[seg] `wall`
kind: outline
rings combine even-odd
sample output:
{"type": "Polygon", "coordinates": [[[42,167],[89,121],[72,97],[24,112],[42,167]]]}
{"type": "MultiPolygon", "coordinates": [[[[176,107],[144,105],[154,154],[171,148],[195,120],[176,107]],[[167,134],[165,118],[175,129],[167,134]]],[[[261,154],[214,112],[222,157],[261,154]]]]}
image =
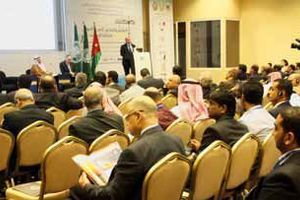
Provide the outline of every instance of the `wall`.
{"type": "Polygon", "coordinates": [[[300,38],[300,0],[290,0],[286,1],[278,0],[242,0],[241,10],[240,33],[241,38],[240,45],[241,52],[240,50],[241,61],[249,65],[255,63],[261,65],[265,64],[269,62],[274,63],[279,63],[282,58],[286,58],[291,62],[300,61],[300,51],[290,48],[291,43],[294,42],[294,38],[300,38]]]}

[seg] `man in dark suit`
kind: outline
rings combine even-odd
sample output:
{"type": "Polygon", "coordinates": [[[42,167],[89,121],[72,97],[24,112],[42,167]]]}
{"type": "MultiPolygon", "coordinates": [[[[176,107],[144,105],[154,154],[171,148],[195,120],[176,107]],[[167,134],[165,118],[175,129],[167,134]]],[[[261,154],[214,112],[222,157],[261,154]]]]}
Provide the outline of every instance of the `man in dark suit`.
{"type": "Polygon", "coordinates": [[[163,89],[164,85],[164,83],[162,79],[158,79],[154,78],[150,75],[150,71],[146,68],[143,68],[140,72],[141,77],[142,75],[142,80],[138,81],[138,85],[144,88],[145,89],[147,89],[149,87],[154,87],[158,89],[163,89]]]}
{"type": "Polygon", "coordinates": [[[72,56],[70,55],[68,55],[64,58],[66,59],[59,64],[60,70],[62,75],[72,75],[73,77],[73,73],[75,72],[74,66],[74,63],[72,63],[72,56]]]}
{"type": "Polygon", "coordinates": [[[122,45],[120,50],[120,54],[122,57],[122,62],[125,74],[125,76],[130,73],[133,74],[135,74],[135,67],[133,51],[134,52],[135,45],[131,43],[131,39],[128,37],[126,37],[125,40],[125,44],[122,45]]]}
{"type": "Polygon", "coordinates": [[[228,144],[228,145],[233,146],[242,136],[248,132],[248,130],[246,126],[240,123],[234,119],[235,112],[236,108],[236,101],[233,95],[228,92],[229,91],[223,90],[217,90],[212,92],[209,98],[209,108],[208,106],[209,117],[215,119],[216,123],[212,126],[208,127],[204,133],[202,141],[200,147],[200,143],[198,140],[194,139],[191,140],[191,145],[194,151],[198,152],[203,150],[216,140],[221,140],[228,144]]]}
{"type": "Polygon", "coordinates": [[[121,116],[114,114],[109,114],[104,112],[102,103],[103,93],[99,86],[94,86],[86,89],[84,93],[84,103],[88,110],[88,114],[77,122],[69,127],[69,131],[71,135],[75,136],[85,141],[90,144],[97,138],[107,131],[112,129],[116,129],[123,132],[124,131],[123,120],[121,116]]]}
{"type": "Polygon", "coordinates": [[[77,73],[75,77],[75,87],[68,89],[64,91],[67,95],[71,97],[78,98],[84,95],[82,94],[84,90],[87,85],[87,75],[85,73],[79,72],[81,73],[77,73]]]}
{"type": "Polygon", "coordinates": [[[117,90],[121,93],[120,94],[125,90],[125,88],[119,85],[118,82],[118,77],[119,77],[117,72],[115,71],[108,71],[107,80],[107,87],[109,87],[117,90]]]}
{"type": "Polygon", "coordinates": [[[291,96],[293,92],[293,87],[291,83],[287,80],[283,79],[279,79],[279,80],[274,81],[268,92],[268,97],[270,101],[274,107],[269,111],[271,115],[275,118],[276,118],[281,110],[284,110],[290,107],[291,107],[291,105],[289,101],[291,96]]]}
{"type": "Polygon", "coordinates": [[[283,155],[278,160],[270,174],[260,181],[256,188],[253,189],[247,197],[246,199],[249,200],[298,200],[300,196],[300,108],[296,107],[292,108],[291,107],[284,110],[281,110],[276,120],[274,134],[276,145],[283,155]]]}
{"type": "Polygon", "coordinates": [[[156,104],[149,97],[141,96],[133,99],[128,105],[128,111],[124,118],[131,134],[137,137],[139,139],[122,152],[118,161],[111,175],[108,183],[104,186],[91,185],[85,174],[79,180],[80,185],[74,188],[71,193],[74,199],[89,200],[93,199],[102,200],[112,199],[119,200],[141,200],[142,186],[144,178],[146,174],[152,166],[169,153],[174,152],[184,153],[184,147],[182,141],[177,137],[166,134],[158,124],[158,121],[156,115],[156,104]]]}
{"type": "Polygon", "coordinates": [[[38,108],[35,104],[33,96],[30,90],[26,89],[20,89],[16,92],[15,97],[16,105],[19,109],[19,110],[5,114],[4,116],[4,120],[2,125],[2,129],[3,128],[13,133],[17,138],[17,135],[22,129],[36,121],[40,120],[53,124],[53,116],[49,113],[42,109],[38,108]]]}
{"type": "Polygon", "coordinates": [[[72,109],[78,109],[82,108],[82,102],[79,100],[75,98],[69,96],[65,93],[61,93],[57,91],[57,88],[55,80],[51,75],[46,75],[42,77],[40,81],[39,88],[40,93],[36,94],[35,97],[36,105],[41,108],[46,109],[50,108],[51,107],[55,107],[60,109],[66,112],[72,109]]]}

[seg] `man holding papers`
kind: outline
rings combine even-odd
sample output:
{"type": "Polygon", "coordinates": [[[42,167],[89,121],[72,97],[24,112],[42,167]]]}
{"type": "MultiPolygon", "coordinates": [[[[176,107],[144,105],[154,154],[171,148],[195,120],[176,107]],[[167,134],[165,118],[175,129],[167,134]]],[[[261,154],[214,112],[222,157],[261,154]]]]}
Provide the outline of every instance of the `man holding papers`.
{"type": "Polygon", "coordinates": [[[79,181],[79,185],[75,187],[71,190],[71,199],[90,200],[141,200],[142,185],[145,175],[154,164],[171,152],[178,152],[184,154],[184,147],[182,141],[177,137],[166,134],[158,124],[158,120],[156,114],[156,105],[154,101],[148,97],[143,96],[132,99],[128,104],[126,115],[123,117],[129,130],[129,132],[139,139],[122,152],[116,165],[114,168],[107,184],[100,186],[91,184],[85,173],[82,175],[79,181]]]}

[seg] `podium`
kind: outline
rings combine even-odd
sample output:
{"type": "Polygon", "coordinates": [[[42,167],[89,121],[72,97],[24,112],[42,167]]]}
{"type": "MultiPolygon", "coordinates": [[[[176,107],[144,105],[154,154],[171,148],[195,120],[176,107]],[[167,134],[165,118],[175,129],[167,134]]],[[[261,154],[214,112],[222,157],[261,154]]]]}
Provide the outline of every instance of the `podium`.
{"type": "Polygon", "coordinates": [[[150,72],[152,75],[152,65],[151,61],[150,54],[149,52],[134,52],[135,69],[136,73],[136,78],[137,80],[141,80],[142,78],[140,74],[140,70],[144,68],[147,68],[150,72]]]}

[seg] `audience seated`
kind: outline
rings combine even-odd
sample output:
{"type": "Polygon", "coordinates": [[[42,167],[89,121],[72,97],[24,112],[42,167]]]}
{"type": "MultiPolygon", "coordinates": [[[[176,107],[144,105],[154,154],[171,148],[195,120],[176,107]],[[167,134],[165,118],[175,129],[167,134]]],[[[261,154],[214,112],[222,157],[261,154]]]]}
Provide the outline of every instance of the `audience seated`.
{"type": "Polygon", "coordinates": [[[75,77],[75,87],[65,90],[64,92],[70,96],[71,97],[78,98],[82,96],[83,95],[82,93],[83,91],[87,85],[87,75],[84,73],[77,73],[75,77]]]}
{"type": "Polygon", "coordinates": [[[191,145],[194,151],[198,152],[201,151],[207,147],[213,142],[217,140],[223,141],[229,145],[232,146],[245,134],[248,132],[248,128],[234,119],[235,112],[236,106],[236,102],[234,96],[225,90],[217,90],[212,92],[209,99],[209,108],[208,106],[209,117],[215,119],[216,123],[212,126],[208,127],[204,133],[203,138],[201,142],[195,139],[191,139],[191,145]]]}
{"type": "Polygon", "coordinates": [[[157,115],[159,124],[163,129],[164,130],[173,122],[178,118],[164,105],[163,105],[161,101],[163,96],[162,95],[157,88],[151,87],[150,87],[146,89],[144,95],[150,97],[156,103],[157,109],[157,115]]]}
{"type": "Polygon", "coordinates": [[[219,87],[227,90],[231,90],[238,82],[237,78],[238,72],[238,70],[234,68],[234,69],[229,70],[228,73],[227,73],[225,78],[226,80],[221,82],[219,86],[219,87]]]}
{"type": "Polygon", "coordinates": [[[203,93],[203,97],[204,99],[208,99],[211,92],[217,88],[217,85],[213,83],[213,81],[212,77],[210,73],[202,73],[200,79],[200,83],[202,87],[203,93]]]}
{"type": "Polygon", "coordinates": [[[239,122],[247,126],[248,129],[251,133],[256,134],[261,141],[264,141],[265,137],[269,134],[274,127],[274,125],[275,119],[270,115],[268,111],[263,108],[261,104],[262,103],[263,95],[263,88],[262,84],[256,81],[248,81],[242,85],[242,98],[241,96],[242,104],[243,108],[245,111],[241,118],[240,117],[239,122]]]}
{"type": "Polygon", "coordinates": [[[291,107],[291,105],[289,101],[293,91],[293,89],[292,85],[288,80],[280,79],[273,82],[271,87],[270,88],[268,93],[268,97],[270,101],[274,107],[269,111],[271,115],[275,118],[276,118],[280,111],[285,109],[289,107],[291,107]]]}
{"type": "Polygon", "coordinates": [[[136,83],[136,79],[135,75],[131,74],[128,74],[125,78],[126,82],[127,90],[126,90],[120,95],[120,99],[122,103],[123,102],[130,98],[139,97],[137,96],[142,96],[144,93],[145,89],[140,86],[136,83]]]}
{"type": "Polygon", "coordinates": [[[248,200],[295,200],[299,199],[300,193],[300,150],[299,152],[300,144],[300,108],[296,107],[292,108],[290,107],[281,111],[276,119],[275,129],[273,133],[275,137],[276,145],[283,155],[278,160],[270,174],[263,179],[259,182],[256,188],[254,188],[246,198],[248,200]]]}
{"type": "Polygon", "coordinates": [[[73,76],[75,71],[75,67],[73,62],[72,61],[72,56],[70,55],[66,55],[65,60],[60,63],[59,66],[60,70],[62,75],[69,75],[73,76]]]}
{"type": "Polygon", "coordinates": [[[259,70],[259,66],[257,65],[252,65],[250,69],[250,73],[249,80],[258,81],[262,80],[261,79],[261,78],[258,73],[259,70]]]}
{"type": "Polygon", "coordinates": [[[195,121],[208,118],[208,114],[207,109],[204,103],[202,89],[200,83],[192,79],[186,79],[179,85],[178,90],[178,106],[175,107],[170,110],[177,116],[177,117],[185,119],[191,122],[195,122],[195,121]]]}
{"type": "Polygon", "coordinates": [[[124,132],[123,120],[121,116],[114,114],[109,114],[104,111],[104,107],[102,103],[103,101],[103,91],[101,87],[93,86],[94,87],[89,87],[85,90],[84,95],[84,103],[88,111],[87,115],[69,127],[69,134],[75,136],[85,141],[90,145],[96,138],[100,136],[107,131],[112,129],[116,129],[124,132]]]}
{"type": "Polygon", "coordinates": [[[142,75],[142,80],[138,81],[138,85],[144,88],[145,89],[147,89],[149,87],[154,87],[158,89],[163,89],[164,83],[162,79],[158,79],[151,76],[150,72],[147,68],[143,68],[140,72],[141,77],[142,75]]]}
{"type": "Polygon", "coordinates": [[[176,98],[178,95],[178,86],[180,85],[181,81],[180,77],[177,75],[171,75],[168,79],[166,83],[167,94],[170,94],[175,96],[176,98]]]}
{"type": "MultiPolygon", "coordinates": [[[[26,89],[30,89],[31,83],[31,77],[32,76],[23,74],[19,76],[17,81],[17,85],[18,89],[24,88],[26,89]]],[[[14,99],[16,91],[11,91],[13,92],[8,93],[9,102],[14,102],[14,99]]]]}
{"type": "Polygon", "coordinates": [[[291,74],[288,78],[288,80],[292,83],[293,89],[293,91],[299,95],[300,95],[300,73],[293,73],[295,74],[291,74]]]}
{"type": "Polygon", "coordinates": [[[184,74],[183,68],[179,66],[175,65],[174,67],[173,65],[172,71],[173,75],[178,75],[182,81],[183,80],[187,78],[186,77],[184,74]]]}
{"type": "Polygon", "coordinates": [[[119,91],[120,93],[121,94],[124,90],[124,88],[118,84],[118,73],[115,71],[108,71],[107,82],[107,87],[115,89],[119,91]]]}
{"type": "Polygon", "coordinates": [[[42,77],[41,78],[39,86],[40,93],[39,93],[35,95],[36,105],[41,108],[46,109],[50,108],[51,107],[55,107],[60,109],[66,112],[72,109],[78,109],[82,108],[82,102],[79,100],[72,97],[70,97],[65,93],[61,93],[57,91],[57,88],[55,80],[51,75],[46,75],[42,77]]]}
{"type": "Polygon", "coordinates": [[[179,138],[166,134],[158,125],[158,121],[156,116],[157,108],[155,102],[148,97],[143,96],[132,99],[128,106],[128,111],[124,118],[131,134],[132,134],[139,139],[122,152],[118,161],[111,175],[108,183],[104,186],[99,186],[91,184],[85,173],[82,175],[79,181],[79,186],[77,186],[71,190],[71,195],[73,199],[93,199],[102,200],[113,199],[118,200],[141,199],[142,187],[143,181],[146,174],[153,165],[169,153],[174,152],[178,152],[184,154],[184,147],[179,138]]]}
{"type": "Polygon", "coordinates": [[[239,64],[238,66],[238,70],[237,79],[241,81],[243,81],[247,80],[248,76],[247,78],[247,66],[244,64],[239,64]]]}

